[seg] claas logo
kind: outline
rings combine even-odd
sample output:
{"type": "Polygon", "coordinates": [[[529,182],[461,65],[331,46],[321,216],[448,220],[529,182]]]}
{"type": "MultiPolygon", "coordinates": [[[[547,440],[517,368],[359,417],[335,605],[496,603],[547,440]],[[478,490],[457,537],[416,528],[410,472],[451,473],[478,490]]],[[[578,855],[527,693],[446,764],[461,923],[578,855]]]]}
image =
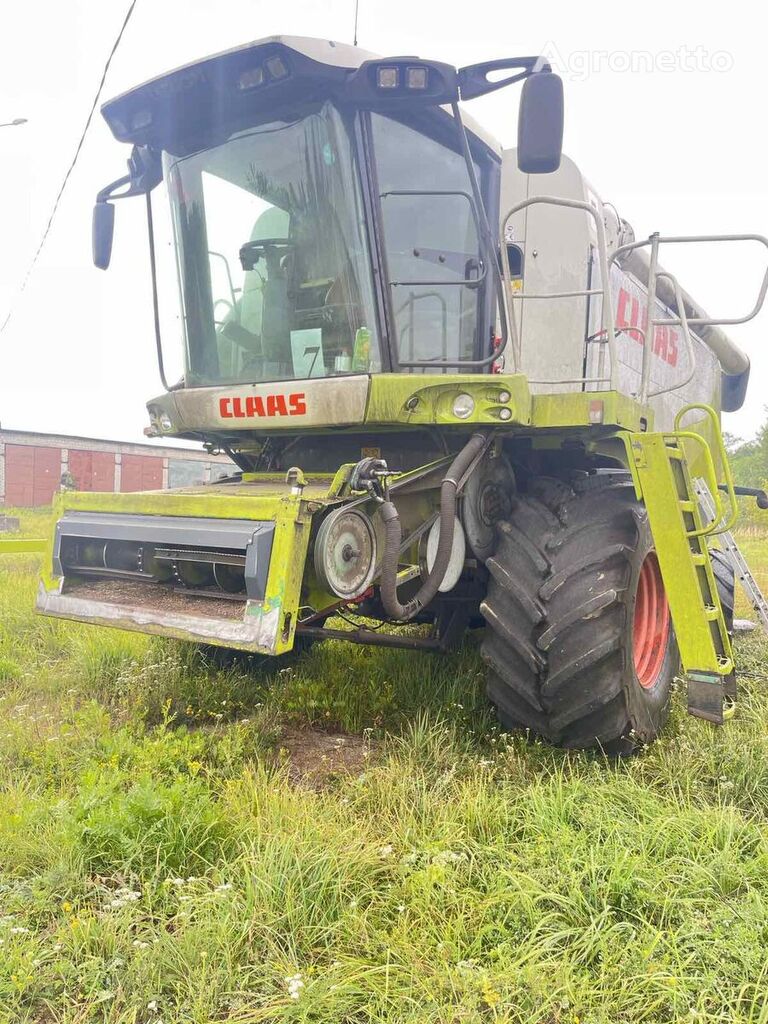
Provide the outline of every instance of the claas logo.
{"type": "Polygon", "coordinates": [[[256,395],[244,397],[224,397],[219,400],[219,410],[222,418],[261,418],[298,416],[306,414],[306,404],[305,393],[256,395]]]}

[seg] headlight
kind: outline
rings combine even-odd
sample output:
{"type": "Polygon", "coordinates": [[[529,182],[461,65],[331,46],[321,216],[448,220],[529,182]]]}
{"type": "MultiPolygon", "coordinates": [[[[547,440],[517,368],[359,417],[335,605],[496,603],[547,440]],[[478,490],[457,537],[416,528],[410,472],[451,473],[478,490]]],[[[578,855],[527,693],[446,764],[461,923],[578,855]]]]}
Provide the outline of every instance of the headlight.
{"type": "Polygon", "coordinates": [[[460,393],[454,400],[452,410],[455,417],[461,419],[466,419],[470,417],[474,411],[475,407],[475,402],[471,395],[464,393],[460,393]]]}

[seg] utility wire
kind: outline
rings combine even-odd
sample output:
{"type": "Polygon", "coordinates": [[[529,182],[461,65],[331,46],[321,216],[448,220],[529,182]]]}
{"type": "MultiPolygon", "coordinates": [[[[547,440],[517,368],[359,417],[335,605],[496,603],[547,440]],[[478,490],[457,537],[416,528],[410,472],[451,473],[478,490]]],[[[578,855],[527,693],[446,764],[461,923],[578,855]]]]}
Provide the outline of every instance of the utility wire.
{"type": "Polygon", "coordinates": [[[5,329],[12,318],[16,304],[25,290],[48,237],[62,197],[77,162],[101,95],[109,69],[137,3],[137,0],[131,0],[122,24],[105,63],[99,84],[71,162],[65,174],[37,249],[32,259],[7,315],[0,329],[1,334],[5,329]]]}

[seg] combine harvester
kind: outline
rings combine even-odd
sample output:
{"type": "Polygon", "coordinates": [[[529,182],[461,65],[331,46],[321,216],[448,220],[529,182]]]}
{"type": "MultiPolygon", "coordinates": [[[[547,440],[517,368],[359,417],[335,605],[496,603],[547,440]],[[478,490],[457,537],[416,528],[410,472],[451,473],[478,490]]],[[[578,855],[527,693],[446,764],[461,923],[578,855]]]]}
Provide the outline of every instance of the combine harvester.
{"type": "MultiPolygon", "coordinates": [[[[674,676],[684,674],[690,713],[721,724],[736,700],[731,641],[734,565],[712,542],[733,523],[738,506],[718,423],[720,411],[740,408],[747,388],[749,360],[721,329],[757,315],[768,287],[768,270],[753,310],[739,319],[713,320],[661,266],[658,250],[695,239],[654,235],[642,242],[562,154],[562,81],[535,57],[500,60],[461,69],[412,57],[382,59],[354,47],[319,40],[273,37],[191,64],[107,102],[102,111],[117,141],[133,145],[128,174],[99,193],[93,217],[94,260],[103,269],[110,261],[116,199],[145,196],[162,394],[149,402],[150,436],[184,438],[231,456],[241,472],[215,484],[152,494],[62,493],[54,535],[47,546],[37,608],[44,614],[276,656],[324,636],[365,644],[444,651],[483,619],[489,696],[504,727],[529,729],[556,744],[626,753],[658,736],[667,715],[674,676]],[[151,194],[163,181],[170,197],[180,289],[185,369],[181,381],[167,383],[163,369],[151,194]],[[459,109],[465,101],[522,80],[517,150],[505,150],[459,109]],[[365,619],[346,631],[326,625],[339,612],[365,619]],[[432,629],[371,628],[370,621],[430,624],[432,629]]],[[[731,235],[703,240],[768,243],[761,235],[731,235]]]]}

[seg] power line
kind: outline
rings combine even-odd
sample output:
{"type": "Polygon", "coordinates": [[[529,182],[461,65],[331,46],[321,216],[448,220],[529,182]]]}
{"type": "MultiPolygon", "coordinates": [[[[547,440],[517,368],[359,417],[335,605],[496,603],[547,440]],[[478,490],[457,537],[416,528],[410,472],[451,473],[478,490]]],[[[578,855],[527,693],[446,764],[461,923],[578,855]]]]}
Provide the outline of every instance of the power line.
{"type": "Polygon", "coordinates": [[[99,84],[71,162],[65,174],[39,244],[16,295],[12,301],[9,311],[0,329],[0,333],[5,330],[12,317],[16,304],[25,290],[37,262],[41,254],[48,237],[61,200],[69,180],[77,162],[101,95],[109,69],[137,3],[137,0],[131,0],[122,24],[105,63],[99,84]]]}

